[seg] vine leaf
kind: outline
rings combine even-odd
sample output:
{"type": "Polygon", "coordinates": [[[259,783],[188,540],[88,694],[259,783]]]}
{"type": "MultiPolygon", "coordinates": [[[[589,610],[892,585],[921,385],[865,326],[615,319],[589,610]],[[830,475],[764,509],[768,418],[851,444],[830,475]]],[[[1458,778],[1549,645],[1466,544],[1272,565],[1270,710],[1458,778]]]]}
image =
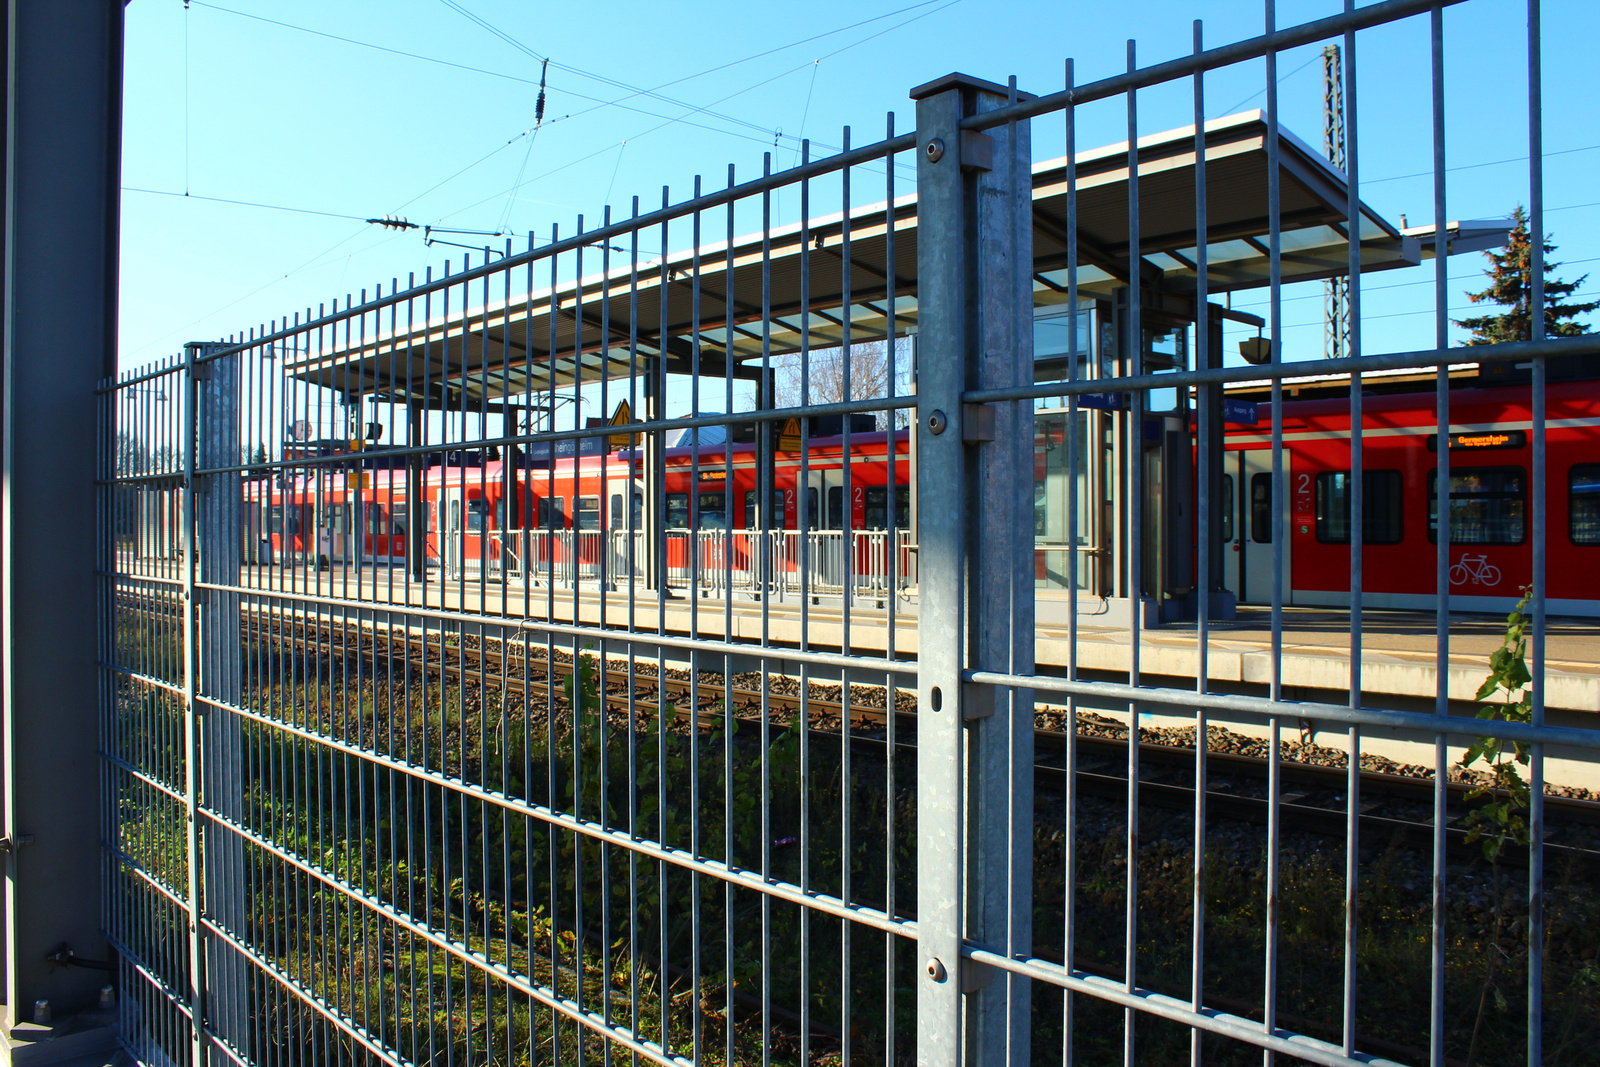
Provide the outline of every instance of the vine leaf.
{"type": "MultiPolygon", "coordinates": [[[[1516,767],[1529,763],[1530,753],[1527,744],[1494,737],[1478,737],[1467,749],[1458,763],[1464,770],[1482,762],[1487,769],[1488,781],[1480,781],[1467,793],[1467,800],[1484,802],[1468,811],[1463,820],[1469,843],[1482,841],[1485,856],[1493,863],[1507,844],[1528,845],[1530,838],[1524,815],[1530,804],[1529,785],[1516,767]]],[[[1476,715],[1478,719],[1530,723],[1532,718],[1531,674],[1527,665],[1526,607],[1532,596],[1532,586],[1524,586],[1515,609],[1507,616],[1504,640],[1490,657],[1490,671],[1474,698],[1481,703],[1476,715]]]]}

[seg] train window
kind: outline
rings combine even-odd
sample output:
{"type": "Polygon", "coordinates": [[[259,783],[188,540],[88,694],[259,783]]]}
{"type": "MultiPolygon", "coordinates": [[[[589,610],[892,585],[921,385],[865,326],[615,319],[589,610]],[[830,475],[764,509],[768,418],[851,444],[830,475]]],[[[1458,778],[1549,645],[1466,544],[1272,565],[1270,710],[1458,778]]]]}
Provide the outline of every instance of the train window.
{"type": "Polygon", "coordinates": [[[1224,475],[1221,488],[1221,520],[1219,524],[1220,541],[1224,543],[1231,543],[1234,538],[1234,480],[1232,475],[1224,475]]]}
{"type": "Polygon", "coordinates": [[[686,529],[689,524],[689,495],[685,493],[667,493],[666,498],[666,527],[670,529],[686,529]]]}
{"type": "MultiPolygon", "coordinates": [[[[870,529],[885,529],[889,527],[889,486],[866,488],[864,492],[864,527],[870,529]]],[[[910,496],[908,487],[898,484],[894,489],[893,525],[897,530],[909,527],[909,512],[910,496]]]]}
{"type": "MultiPolygon", "coordinates": [[[[1450,471],[1450,515],[1449,540],[1455,544],[1519,544],[1525,539],[1526,519],[1526,471],[1520,467],[1486,467],[1450,471]]],[[[1437,541],[1437,470],[1430,470],[1428,482],[1429,541],[1437,541]]]]}
{"type": "Polygon", "coordinates": [[[542,528],[564,528],[566,524],[566,518],[563,508],[563,502],[561,498],[549,497],[538,497],[536,501],[537,525],[542,528]]]}
{"type": "Polygon", "coordinates": [[[381,537],[386,535],[386,525],[387,515],[386,508],[381,504],[372,503],[365,506],[369,534],[374,537],[381,537]]]}
{"type": "Polygon", "coordinates": [[[1578,464],[1571,468],[1569,474],[1569,536],[1574,544],[1600,544],[1600,464],[1578,464]]]}
{"type": "Polygon", "coordinates": [[[771,490],[767,516],[763,519],[758,513],[757,494],[753,489],[744,493],[744,524],[746,529],[756,529],[761,527],[764,520],[768,528],[779,529],[783,527],[785,507],[785,497],[782,490],[771,490]]]}
{"type": "Polygon", "coordinates": [[[1261,472],[1252,475],[1250,481],[1250,532],[1251,540],[1258,543],[1272,543],[1271,502],[1271,473],[1261,472]]]}
{"type": "Polygon", "coordinates": [[[643,494],[636,492],[632,496],[632,520],[634,530],[640,530],[643,526],[643,494]]]}
{"type": "Polygon", "coordinates": [[[827,529],[834,530],[842,530],[844,526],[843,486],[832,486],[827,489],[827,529]]]}
{"type": "MultiPolygon", "coordinates": [[[[1402,539],[1402,476],[1398,470],[1369,470],[1363,472],[1363,544],[1399,544],[1402,539]]],[[[1349,544],[1352,488],[1351,471],[1318,473],[1315,482],[1315,536],[1320,543],[1349,544]]]]}
{"type": "Polygon", "coordinates": [[[491,512],[489,503],[481,498],[476,498],[467,501],[467,528],[469,532],[480,533],[492,525],[490,519],[491,512]]]}
{"type": "Polygon", "coordinates": [[[726,529],[728,522],[727,495],[721,492],[700,493],[698,499],[698,514],[697,529],[726,529]]]}
{"type": "Polygon", "coordinates": [[[625,515],[622,494],[610,494],[610,529],[623,529],[625,515]]]}
{"type": "Polygon", "coordinates": [[[581,496],[574,499],[574,528],[587,531],[596,531],[602,529],[602,520],[599,496],[581,496]]]}

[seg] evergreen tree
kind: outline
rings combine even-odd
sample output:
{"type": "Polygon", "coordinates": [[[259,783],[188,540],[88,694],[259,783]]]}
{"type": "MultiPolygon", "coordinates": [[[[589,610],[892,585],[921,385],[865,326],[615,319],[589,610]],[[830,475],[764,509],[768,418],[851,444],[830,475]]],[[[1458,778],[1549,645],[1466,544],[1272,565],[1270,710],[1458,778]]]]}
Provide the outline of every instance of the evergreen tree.
{"type": "MultiPolygon", "coordinates": [[[[1531,340],[1531,242],[1525,209],[1519,204],[1512,215],[1513,225],[1504,251],[1485,250],[1485,254],[1493,264],[1485,273],[1490,283],[1484,291],[1467,294],[1472,303],[1486,302],[1509,309],[1501,313],[1455,320],[1456,324],[1470,331],[1472,336],[1462,343],[1469,346],[1531,340]]],[[[1600,302],[1564,303],[1587,279],[1587,274],[1572,282],[1561,282],[1550,275],[1559,264],[1550,261],[1549,256],[1556,249],[1547,236],[1544,245],[1544,316],[1546,337],[1573,336],[1589,332],[1589,326],[1572,319],[1600,308],[1600,302]]]]}

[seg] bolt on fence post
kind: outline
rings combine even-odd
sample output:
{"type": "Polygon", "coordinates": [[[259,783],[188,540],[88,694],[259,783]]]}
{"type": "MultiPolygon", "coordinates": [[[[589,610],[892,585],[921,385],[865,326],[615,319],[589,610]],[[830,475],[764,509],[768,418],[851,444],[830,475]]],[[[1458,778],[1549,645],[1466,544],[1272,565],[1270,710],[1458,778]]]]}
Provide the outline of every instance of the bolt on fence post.
{"type": "Polygon", "coordinates": [[[969,701],[963,692],[962,667],[1032,673],[1032,524],[1024,521],[1032,490],[1030,405],[1021,401],[963,415],[962,390],[1031,382],[1031,159],[1027,125],[999,127],[983,133],[962,132],[962,118],[1007,104],[1014,90],[955,74],[915,89],[918,132],[918,495],[919,593],[918,900],[919,954],[926,960],[918,995],[918,1063],[934,1065],[1028,1059],[1028,983],[1017,977],[982,984],[963,978],[962,935],[1003,951],[1031,951],[1032,699],[1028,692],[984,693],[969,701]],[[969,704],[988,713],[972,726],[971,781],[962,780],[969,704]]]}

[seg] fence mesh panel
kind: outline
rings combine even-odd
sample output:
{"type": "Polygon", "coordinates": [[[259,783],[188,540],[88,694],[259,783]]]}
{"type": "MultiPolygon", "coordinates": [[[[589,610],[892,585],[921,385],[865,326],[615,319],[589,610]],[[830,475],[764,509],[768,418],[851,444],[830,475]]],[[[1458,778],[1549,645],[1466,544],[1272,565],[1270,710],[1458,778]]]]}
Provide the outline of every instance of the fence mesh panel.
{"type": "MultiPolygon", "coordinates": [[[[1037,95],[954,76],[916,89],[918,130],[815,160],[632,206],[271,321],[103,384],[100,528],[108,544],[102,648],[107,930],[118,953],[124,1051],[144,1064],[352,1064],[1080,1062],[1569,1062],[1600,1023],[1570,936],[1594,907],[1578,884],[1594,850],[1574,846],[1558,879],[1546,883],[1545,752],[1592,764],[1600,730],[1545,720],[1547,484],[1567,484],[1547,456],[1546,362],[1600,352],[1591,339],[1543,337],[1473,350],[1483,367],[1528,365],[1525,508],[1527,701],[1481,720],[1455,687],[1451,592],[1493,564],[1452,553],[1484,517],[1459,503],[1478,487],[1453,474],[1445,253],[1435,256],[1435,346],[1387,353],[1362,335],[1362,275],[1418,260],[1415,243],[1362,204],[1357,42],[1394,27],[1423,36],[1432,72],[1436,227],[1446,229],[1442,6],[1390,0],[1284,30],[1208,50],[1196,23],[1193,56],[1141,67],[1131,41],[1124,75],[1037,95]],[[1432,471],[1432,694],[1401,701],[1363,683],[1363,544],[1381,543],[1384,484],[1363,476],[1364,382],[1396,369],[1435,373],[1432,471]],[[1342,532],[1348,657],[1337,684],[1305,684],[1285,666],[1300,462],[1286,437],[1285,386],[1330,368],[1282,360],[1284,286],[1348,276],[1344,461],[1317,530],[1342,532]],[[1343,48],[1343,171],[1323,163],[1278,126],[1278,54],[1323,41],[1343,48]],[[1517,753],[1529,788],[1496,864],[1463,837],[1477,807],[1455,764],[1468,745],[1517,753]],[[1422,755],[1406,832],[1368,816],[1371,738],[1406,737],[1422,755]],[[1266,614],[1256,673],[1221,682],[1217,612],[1250,582],[1266,614]],[[1267,304],[1252,366],[1224,366],[1219,294],[1256,288],[1267,304]],[[1265,72],[1264,112],[1207,123],[1205,76],[1243,64],[1265,72]],[[1248,467],[1222,394],[1253,380],[1269,393],[1248,467]],[[1193,93],[1193,126],[1151,136],[1138,92],[1193,93]],[[1078,112],[1099,107],[1125,114],[1126,144],[1084,152],[1078,112]],[[1220,544],[1250,525],[1260,565],[1224,580],[1220,544]],[[1304,784],[1316,732],[1335,737],[1336,786],[1304,784]],[[1241,763],[1230,728],[1260,741],[1248,796],[1232,796],[1241,763]],[[1065,132],[1066,157],[1036,164],[1032,146],[1065,132]],[[1483,929],[1485,879],[1506,904],[1483,929]]],[[[1530,114],[1539,115],[1537,3],[1527,35],[1530,114]]],[[[1535,121],[1532,229],[1543,227],[1535,121]]]]}

